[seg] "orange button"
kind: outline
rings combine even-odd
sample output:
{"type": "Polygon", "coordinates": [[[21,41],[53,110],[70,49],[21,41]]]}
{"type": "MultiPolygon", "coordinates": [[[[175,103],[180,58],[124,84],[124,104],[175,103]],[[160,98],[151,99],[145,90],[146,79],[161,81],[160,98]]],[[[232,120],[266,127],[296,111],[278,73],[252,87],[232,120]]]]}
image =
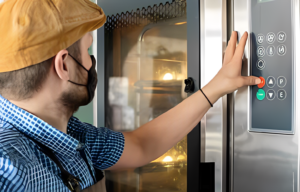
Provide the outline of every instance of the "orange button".
{"type": "Polygon", "coordinates": [[[263,88],[265,85],[265,79],[262,77],[258,77],[261,79],[261,83],[257,85],[259,89],[260,88],[263,88]]]}

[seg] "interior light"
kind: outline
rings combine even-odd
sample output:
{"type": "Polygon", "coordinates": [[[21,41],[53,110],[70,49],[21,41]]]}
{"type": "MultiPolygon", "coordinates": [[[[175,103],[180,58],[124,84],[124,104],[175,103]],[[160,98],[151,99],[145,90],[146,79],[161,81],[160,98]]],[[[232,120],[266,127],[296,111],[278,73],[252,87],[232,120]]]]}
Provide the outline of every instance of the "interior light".
{"type": "Polygon", "coordinates": [[[180,154],[177,158],[177,160],[185,160],[185,156],[181,155],[180,154]]]}
{"type": "Polygon", "coordinates": [[[180,25],[188,23],[186,22],[178,22],[180,23],[175,23],[175,25],[180,25]]]}
{"type": "Polygon", "coordinates": [[[163,80],[172,80],[173,79],[173,75],[170,73],[166,73],[163,78],[163,80]]]}
{"type": "Polygon", "coordinates": [[[173,161],[172,157],[168,156],[166,156],[163,160],[163,162],[172,162],[173,161]]]}

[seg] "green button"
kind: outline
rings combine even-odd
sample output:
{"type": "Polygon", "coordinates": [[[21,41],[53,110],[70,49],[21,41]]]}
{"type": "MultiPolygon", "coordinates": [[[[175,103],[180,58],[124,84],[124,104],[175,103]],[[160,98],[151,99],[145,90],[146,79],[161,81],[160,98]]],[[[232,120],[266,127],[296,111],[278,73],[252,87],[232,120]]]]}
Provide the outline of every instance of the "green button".
{"type": "Polygon", "coordinates": [[[256,95],[258,100],[263,100],[265,97],[265,91],[263,89],[259,89],[256,95]]]}

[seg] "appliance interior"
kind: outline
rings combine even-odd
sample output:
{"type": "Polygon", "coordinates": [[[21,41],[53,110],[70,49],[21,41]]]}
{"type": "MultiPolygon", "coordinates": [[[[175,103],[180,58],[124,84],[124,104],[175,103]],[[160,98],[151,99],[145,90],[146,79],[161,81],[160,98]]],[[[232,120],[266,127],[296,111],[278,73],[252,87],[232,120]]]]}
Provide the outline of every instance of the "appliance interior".
{"type": "MultiPolygon", "coordinates": [[[[184,91],[184,81],[187,77],[187,32],[186,1],[174,1],[171,3],[161,4],[135,11],[109,16],[105,28],[105,51],[107,52],[105,60],[106,66],[106,104],[106,126],[117,131],[132,131],[154,119],[175,106],[185,99],[187,95],[184,91]]],[[[117,192],[124,191],[175,192],[183,192],[187,190],[187,138],[185,137],[162,156],[153,161],[147,165],[135,169],[118,171],[107,171],[106,174],[108,191],[117,192]]]]}

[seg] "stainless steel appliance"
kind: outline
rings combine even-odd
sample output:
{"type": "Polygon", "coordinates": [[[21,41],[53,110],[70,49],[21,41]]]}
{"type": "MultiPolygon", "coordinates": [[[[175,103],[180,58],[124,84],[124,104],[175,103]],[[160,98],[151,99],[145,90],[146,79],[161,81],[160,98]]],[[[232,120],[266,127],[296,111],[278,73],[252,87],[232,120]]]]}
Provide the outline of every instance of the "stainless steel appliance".
{"type": "MultiPolygon", "coordinates": [[[[97,95],[98,124],[120,131],[131,131],[175,106],[189,95],[184,92],[184,78],[193,77],[196,87],[202,87],[210,81],[222,66],[223,55],[232,30],[238,31],[240,37],[245,30],[250,34],[244,54],[242,74],[263,77],[265,82],[263,87],[245,87],[219,99],[203,118],[201,122],[189,135],[161,157],[141,168],[106,173],[108,191],[117,192],[137,191],[144,192],[193,192],[197,191],[210,192],[290,192],[299,191],[298,130],[298,116],[299,78],[296,74],[300,71],[297,66],[299,59],[296,53],[299,48],[299,0],[175,0],[171,2],[154,5],[149,2],[149,7],[132,11],[109,15],[105,28],[98,30],[98,65],[99,83],[97,95]]],[[[119,1],[113,0],[111,5],[119,1]]]]}
{"type": "Polygon", "coordinates": [[[266,81],[266,85],[260,90],[257,86],[241,89],[234,93],[231,105],[232,107],[233,118],[231,128],[232,132],[231,167],[232,191],[299,191],[299,158],[298,150],[299,108],[298,104],[299,98],[299,77],[297,77],[299,70],[299,0],[261,0],[257,1],[237,0],[233,4],[234,16],[234,29],[240,32],[245,31],[250,31],[250,38],[246,47],[244,67],[243,71],[245,75],[250,74],[264,77],[266,81]]]}

